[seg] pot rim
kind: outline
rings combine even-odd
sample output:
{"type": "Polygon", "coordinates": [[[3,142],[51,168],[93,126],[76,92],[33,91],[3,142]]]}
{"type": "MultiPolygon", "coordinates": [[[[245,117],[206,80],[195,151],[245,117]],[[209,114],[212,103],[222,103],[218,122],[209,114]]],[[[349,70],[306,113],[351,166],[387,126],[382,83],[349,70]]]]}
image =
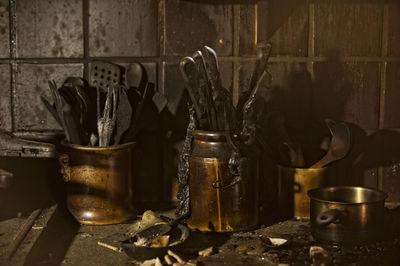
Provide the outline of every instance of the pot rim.
{"type": "Polygon", "coordinates": [[[388,196],[387,193],[383,192],[383,191],[371,188],[364,187],[358,186],[331,186],[329,187],[324,187],[312,189],[307,192],[307,193],[311,200],[314,200],[319,202],[332,204],[351,205],[359,205],[376,203],[380,202],[384,202],[388,196]],[[376,200],[367,201],[361,202],[351,202],[335,201],[323,199],[320,198],[315,195],[318,191],[325,190],[356,190],[364,191],[368,191],[379,194],[378,199],[376,200]]]}
{"type": "Polygon", "coordinates": [[[102,147],[96,146],[86,146],[68,143],[64,140],[61,143],[63,146],[77,150],[92,151],[109,150],[117,150],[124,149],[130,146],[132,147],[136,146],[136,142],[129,142],[121,144],[115,145],[106,146],[102,147]]]}
{"type": "Polygon", "coordinates": [[[200,130],[196,129],[193,131],[193,135],[194,139],[204,141],[226,141],[226,136],[225,131],[218,131],[200,130]]]}

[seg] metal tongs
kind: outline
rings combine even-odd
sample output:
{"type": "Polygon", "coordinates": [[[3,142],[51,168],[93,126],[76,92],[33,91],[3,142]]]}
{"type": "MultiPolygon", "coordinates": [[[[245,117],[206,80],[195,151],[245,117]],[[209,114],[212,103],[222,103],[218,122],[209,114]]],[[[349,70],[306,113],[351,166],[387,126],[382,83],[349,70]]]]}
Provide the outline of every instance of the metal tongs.
{"type": "Polygon", "coordinates": [[[119,90],[117,87],[107,88],[107,92],[105,104],[103,111],[101,112],[100,100],[101,96],[99,87],[96,87],[97,105],[97,122],[99,142],[99,146],[102,147],[110,145],[111,138],[116,124],[117,109],[118,103],[119,94],[119,90]]]}

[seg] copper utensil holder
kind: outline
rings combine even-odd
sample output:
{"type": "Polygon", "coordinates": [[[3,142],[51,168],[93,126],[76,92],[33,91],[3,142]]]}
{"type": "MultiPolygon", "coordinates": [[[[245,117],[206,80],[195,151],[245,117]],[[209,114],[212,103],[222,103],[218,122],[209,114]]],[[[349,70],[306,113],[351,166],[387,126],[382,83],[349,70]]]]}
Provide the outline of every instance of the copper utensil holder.
{"type": "Polygon", "coordinates": [[[258,165],[256,158],[242,158],[245,162],[242,175],[242,181],[232,185],[234,178],[229,171],[228,162],[230,155],[230,146],[227,144],[224,132],[203,131],[197,130],[194,133],[194,140],[192,153],[189,160],[190,176],[189,180],[190,216],[187,221],[188,227],[202,231],[227,232],[253,229],[258,226],[259,211],[258,192],[258,165]]]}
{"type": "Polygon", "coordinates": [[[311,169],[313,168],[295,168],[278,165],[278,195],[280,214],[280,218],[287,219],[295,217],[310,217],[310,200],[307,194],[309,190],[316,188],[324,187],[329,185],[329,167],[319,168],[311,169]]]}
{"type": "Polygon", "coordinates": [[[132,158],[134,143],[125,143],[127,144],[103,147],[91,147],[68,144],[63,144],[66,149],[66,153],[60,156],[61,171],[67,184],[67,208],[80,224],[100,225],[120,223],[129,219],[133,216],[132,177],[132,158]]]}

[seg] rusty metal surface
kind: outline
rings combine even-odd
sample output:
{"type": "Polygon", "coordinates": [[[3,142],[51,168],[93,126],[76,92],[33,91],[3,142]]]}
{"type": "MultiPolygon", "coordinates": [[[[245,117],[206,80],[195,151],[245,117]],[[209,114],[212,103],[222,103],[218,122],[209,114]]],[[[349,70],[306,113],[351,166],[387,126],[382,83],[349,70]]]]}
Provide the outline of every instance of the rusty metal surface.
{"type": "Polygon", "coordinates": [[[83,74],[83,64],[64,64],[60,65],[56,64],[48,64],[44,65],[34,64],[22,64],[18,66],[18,73],[16,82],[16,93],[14,101],[14,111],[16,127],[17,130],[25,131],[40,130],[60,130],[60,127],[45,107],[40,98],[41,95],[49,99],[51,98],[50,91],[48,88],[48,80],[55,80],[58,84],[62,84],[67,76],[74,76],[81,77],[83,74]]]}
{"type": "Polygon", "coordinates": [[[196,127],[195,112],[193,107],[189,107],[189,114],[190,118],[185,138],[182,149],[179,156],[178,174],[177,178],[178,182],[178,195],[177,193],[178,205],[176,211],[176,216],[179,218],[186,218],[190,216],[190,193],[189,195],[190,187],[189,189],[190,181],[190,155],[192,154],[193,138],[194,131],[196,127]]]}
{"type": "Polygon", "coordinates": [[[26,157],[47,158],[51,158],[55,157],[56,151],[55,145],[48,143],[43,143],[35,141],[21,139],[9,133],[0,130],[0,156],[11,157],[26,157]]]}
{"type": "Polygon", "coordinates": [[[91,56],[155,56],[158,54],[157,35],[157,1],[152,1],[126,0],[115,2],[111,2],[104,0],[90,0],[89,5],[89,50],[91,56]]]}
{"type": "Polygon", "coordinates": [[[36,0],[34,1],[16,1],[16,15],[18,20],[17,35],[18,40],[17,51],[17,57],[26,57],[30,58],[47,57],[83,57],[83,50],[82,3],[79,1],[70,1],[66,2],[61,0],[45,1],[36,0]],[[52,30],[45,30],[50,26],[52,30]]]}
{"type": "Polygon", "coordinates": [[[72,214],[80,223],[85,224],[100,225],[118,223],[125,221],[133,216],[132,174],[132,151],[135,143],[124,144],[105,147],[88,147],[69,144],[65,144],[66,152],[60,158],[61,171],[67,184],[67,205],[69,210],[72,214]]]}

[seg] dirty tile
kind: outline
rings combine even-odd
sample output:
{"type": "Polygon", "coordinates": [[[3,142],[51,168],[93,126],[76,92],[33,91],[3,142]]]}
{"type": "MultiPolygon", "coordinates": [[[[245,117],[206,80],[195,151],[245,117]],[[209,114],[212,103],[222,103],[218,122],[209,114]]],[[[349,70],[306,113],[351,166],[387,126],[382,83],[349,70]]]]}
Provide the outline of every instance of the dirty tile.
{"type": "Polygon", "coordinates": [[[143,1],[139,0],[120,0],[116,1],[100,0],[90,0],[89,5],[89,54],[93,56],[156,56],[158,53],[158,49],[157,4],[156,0],[143,1]]]}
{"type": "Polygon", "coordinates": [[[180,55],[178,56],[190,55],[196,50],[200,49],[202,46],[207,45],[213,48],[218,55],[228,56],[232,54],[233,31],[232,7],[231,5],[216,5],[201,3],[180,1],[178,0],[166,0],[166,31],[165,42],[166,46],[165,50],[167,55],[180,55]]]}
{"type": "Polygon", "coordinates": [[[7,0],[0,0],[0,58],[6,58],[10,56],[10,48],[9,29],[9,1],[7,0]]]}
{"type": "Polygon", "coordinates": [[[399,106],[400,98],[400,93],[399,89],[400,83],[400,62],[388,62],[387,66],[386,85],[385,98],[384,123],[384,128],[400,128],[399,106]]]}
{"type": "Polygon", "coordinates": [[[303,56],[307,55],[308,23],[308,6],[306,0],[295,1],[289,0],[282,1],[270,1],[258,4],[258,42],[267,40],[272,43],[272,55],[284,55],[303,56]],[[286,8],[282,8],[283,5],[286,8]]]}
{"type": "Polygon", "coordinates": [[[39,130],[60,130],[60,127],[42,103],[40,99],[41,94],[51,102],[53,102],[48,85],[48,80],[55,80],[59,87],[68,76],[74,76],[83,77],[83,65],[81,64],[60,65],[52,64],[44,65],[40,64],[22,64],[17,66],[16,81],[16,96],[14,100],[15,104],[14,109],[16,129],[20,131],[39,130]]]}
{"type": "Polygon", "coordinates": [[[380,134],[383,136],[383,159],[382,166],[384,166],[383,171],[383,190],[390,195],[387,201],[400,201],[400,150],[397,148],[400,147],[400,130],[382,130],[380,134]]]}
{"type": "Polygon", "coordinates": [[[388,55],[391,56],[400,56],[400,2],[398,1],[390,1],[386,4],[388,4],[388,55]]]}
{"type": "Polygon", "coordinates": [[[83,57],[83,44],[82,1],[77,0],[71,1],[56,0],[46,1],[35,0],[31,1],[16,1],[17,31],[17,57],[83,57]]]}
{"type": "MultiPolygon", "coordinates": [[[[164,90],[164,94],[168,101],[167,109],[174,115],[177,111],[178,107],[182,104],[181,100],[185,89],[185,85],[181,76],[179,69],[179,65],[176,63],[167,63],[164,65],[165,77],[164,90]]],[[[232,62],[220,62],[220,68],[221,80],[222,86],[228,89],[232,86],[232,62]]]]}
{"type": "Polygon", "coordinates": [[[353,123],[364,129],[377,129],[379,116],[379,86],[380,68],[379,63],[375,63],[361,62],[357,63],[345,62],[331,60],[326,62],[318,62],[314,64],[314,81],[312,95],[313,117],[314,121],[322,121],[326,118],[330,118],[336,120],[340,120],[353,123]]]}
{"type": "Polygon", "coordinates": [[[7,131],[11,131],[12,127],[11,112],[11,91],[10,82],[11,76],[10,65],[8,64],[1,64],[0,67],[0,84],[3,84],[0,88],[0,129],[2,129],[7,131]]]}
{"type": "Polygon", "coordinates": [[[315,1],[315,54],[319,56],[375,56],[380,55],[381,47],[381,34],[383,7],[383,1],[377,0],[362,1],[330,0],[315,1]]]}
{"type": "MultiPolygon", "coordinates": [[[[304,63],[270,63],[268,66],[269,75],[265,77],[259,89],[258,94],[264,99],[265,103],[266,112],[278,111],[283,113],[289,127],[300,130],[305,121],[309,121],[310,115],[310,99],[311,79],[304,63]]],[[[239,71],[239,82],[241,91],[247,90],[254,67],[254,63],[245,63],[240,66],[239,71]]]]}
{"type": "Polygon", "coordinates": [[[233,67],[231,62],[226,62],[222,61],[224,62],[219,62],[220,67],[220,71],[221,83],[223,87],[227,89],[231,89],[232,87],[232,75],[233,67]]]}
{"type": "Polygon", "coordinates": [[[255,52],[255,44],[257,40],[257,35],[256,37],[257,28],[256,30],[257,23],[255,14],[256,10],[256,5],[240,5],[240,16],[239,39],[239,51],[240,55],[253,55],[255,52]]]}
{"type": "Polygon", "coordinates": [[[238,70],[239,76],[239,93],[243,92],[248,90],[248,88],[250,80],[254,65],[254,62],[242,62],[240,63],[239,64],[238,70]]]}

